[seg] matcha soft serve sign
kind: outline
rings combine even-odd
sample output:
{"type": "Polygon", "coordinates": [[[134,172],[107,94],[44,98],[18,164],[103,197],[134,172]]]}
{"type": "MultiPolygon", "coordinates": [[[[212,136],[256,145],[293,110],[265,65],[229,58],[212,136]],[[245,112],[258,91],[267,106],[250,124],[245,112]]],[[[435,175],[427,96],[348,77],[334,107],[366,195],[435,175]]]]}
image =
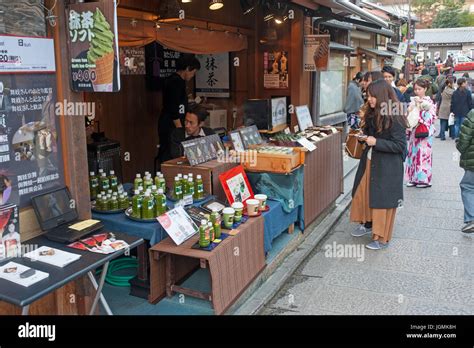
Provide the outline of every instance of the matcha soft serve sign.
{"type": "Polygon", "coordinates": [[[67,10],[68,16],[68,23],[70,40],[71,74],[71,86],[74,91],[99,92],[116,92],[120,90],[120,72],[118,50],[118,40],[116,0],[105,2],[81,3],[70,5],[67,10]]]}

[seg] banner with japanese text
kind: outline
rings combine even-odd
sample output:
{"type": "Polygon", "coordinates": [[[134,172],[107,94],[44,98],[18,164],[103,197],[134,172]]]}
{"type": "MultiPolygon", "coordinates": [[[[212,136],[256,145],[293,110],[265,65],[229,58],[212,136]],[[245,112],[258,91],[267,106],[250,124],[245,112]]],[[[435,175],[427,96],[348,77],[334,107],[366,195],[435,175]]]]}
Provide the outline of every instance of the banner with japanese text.
{"type": "Polygon", "coordinates": [[[105,2],[79,3],[70,5],[67,10],[67,19],[69,34],[69,44],[71,71],[71,86],[74,91],[97,92],[116,92],[120,90],[120,76],[117,21],[116,0],[105,2]]]}
{"type": "Polygon", "coordinates": [[[230,66],[229,59],[230,61],[229,53],[225,53],[223,54],[197,55],[196,58],[201,62],[201,69],[196,74],[196,95],[199,96],[221,98],[230,98],[230,66]]]}
{"type": "MultiPolygon", "coordinates": [[[[31,197],[63,186],[64,180],[59,125],[56,113],[56,75],[52,73],[32,74],[17,73],[0,75],[0,205],[11,204],[16,204],[22,207],[29,206],[31,197]]],[[[54,49],[52,45],[49,55],[54,61],[54,49]]],[[[53,62],[47,62],[50,66],[53,62]]]]}

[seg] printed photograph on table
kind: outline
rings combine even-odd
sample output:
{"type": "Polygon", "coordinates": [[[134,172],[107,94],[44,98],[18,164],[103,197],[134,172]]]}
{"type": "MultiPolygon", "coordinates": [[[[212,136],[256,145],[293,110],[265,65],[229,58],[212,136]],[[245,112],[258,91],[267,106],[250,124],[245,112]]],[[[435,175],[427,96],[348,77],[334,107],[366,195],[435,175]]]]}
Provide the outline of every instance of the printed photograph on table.
{"type": "Polygon", "coordinates": [[[257,126],[253,125],[254,126],[247,127],[240,130],[240,132],[243,144],[245,148],[246,149],[247,149],[252,145],[258,145],[262,143],[263,141],[257,126]]]}
{"type": "Polygon", "coordinates": [[[242,134],[238,131],[234,131],[230,133],[230,137],[235,151],[240,152],[242,152],[246,150],[241,135],[242,134]]]}
{"type": "Polygon", "coordinates": [[[295,110],[296,110],[296,114],[298,122],[299,129],[300,131],[304,131],[309,128],[314,126],[311,114],[309,109],[307,105],[303,105],[305,106],[297,106],[295,110]]]}
{"type": "Polygon", "coordinates": [[[187,214],[183,207],[178,207],[158,217],[158,221],[165,230],[176,245],[180,245],[190,238],[198,232],[198,228],[191,217],[187,214]]]}
{"type": "Polygon", "coordinates": [[[13,205],[8,205],[0,206],[0,260],[7,258],[17,257],[20,256],[21,246],[20,236],[19,221],[19,210],[18,206],[11,204],[13,205]]]}
{"type": "Polygon", "coordinates": [[[251,186],[246,174],[243,166],[240,165],[220,175],[219,178],[225,193],[228,201],[231,205],[235,202],[240,202],[245,203],[249,199],[254,198],[254,194],[251,186]]]}

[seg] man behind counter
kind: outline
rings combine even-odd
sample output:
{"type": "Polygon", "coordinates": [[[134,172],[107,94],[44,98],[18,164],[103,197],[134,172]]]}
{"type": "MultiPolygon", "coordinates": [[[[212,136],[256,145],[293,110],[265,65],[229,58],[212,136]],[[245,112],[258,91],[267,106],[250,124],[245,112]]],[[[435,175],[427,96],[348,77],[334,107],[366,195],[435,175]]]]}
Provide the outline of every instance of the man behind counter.
{"type": "Polygon", "coordinates": [[[175,128],[171,134],[171,154],[172,158],[177,158],[183,156],[184,154],[183,146],[181,144],[182,142],[210,135],[215,134],[213,130],[209,128],[203,127],[205,121],[209,114],[207,110],[202,106],[198,104],[190,104],[185,119],[185,128],[175,128]]]}
{"type": "Polygon", "coordinates": [[[186,111],[188,107],[188,98],[186,90],[186,83],[194,78],[195,74],[201,67],[200,62],[191,54],[183,54],[178,60],[176,65],[177,71],[167,78],[164,85],[163,94],[163,108],[162,113],[159,119],[158,129],[160,145],[158,158],[162,163],[172,158],[170,146],[170,135],[175,128],[182,128],[186,111]]]}

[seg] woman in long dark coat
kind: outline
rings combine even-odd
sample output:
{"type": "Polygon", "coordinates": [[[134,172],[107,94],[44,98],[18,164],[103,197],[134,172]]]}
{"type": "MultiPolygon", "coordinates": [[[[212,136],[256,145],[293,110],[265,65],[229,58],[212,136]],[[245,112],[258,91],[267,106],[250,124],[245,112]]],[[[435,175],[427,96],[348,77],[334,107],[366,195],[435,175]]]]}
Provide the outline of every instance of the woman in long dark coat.
{"type": "Polygon", "coordinates": [[[403,203],[403,192],[404,162],[407,150],[406,131],[406,119],[403,114],[399,115],[397,111],[402,109],[391,86],[385,80],[379,80],[369,84],[368,91],[367,109],[361,127],[365,136],[363,140],[367,145],[361,158],[355,180],[352,194],[353,198],[350,217],[351,221],[360,223],[359,227],[351,234],[356,237],[360,237],[366,234],[372,233],[372,242],[365,247],[374,250],[379,250],[387,247],[392,237],[396,210],[403,203]]]}

